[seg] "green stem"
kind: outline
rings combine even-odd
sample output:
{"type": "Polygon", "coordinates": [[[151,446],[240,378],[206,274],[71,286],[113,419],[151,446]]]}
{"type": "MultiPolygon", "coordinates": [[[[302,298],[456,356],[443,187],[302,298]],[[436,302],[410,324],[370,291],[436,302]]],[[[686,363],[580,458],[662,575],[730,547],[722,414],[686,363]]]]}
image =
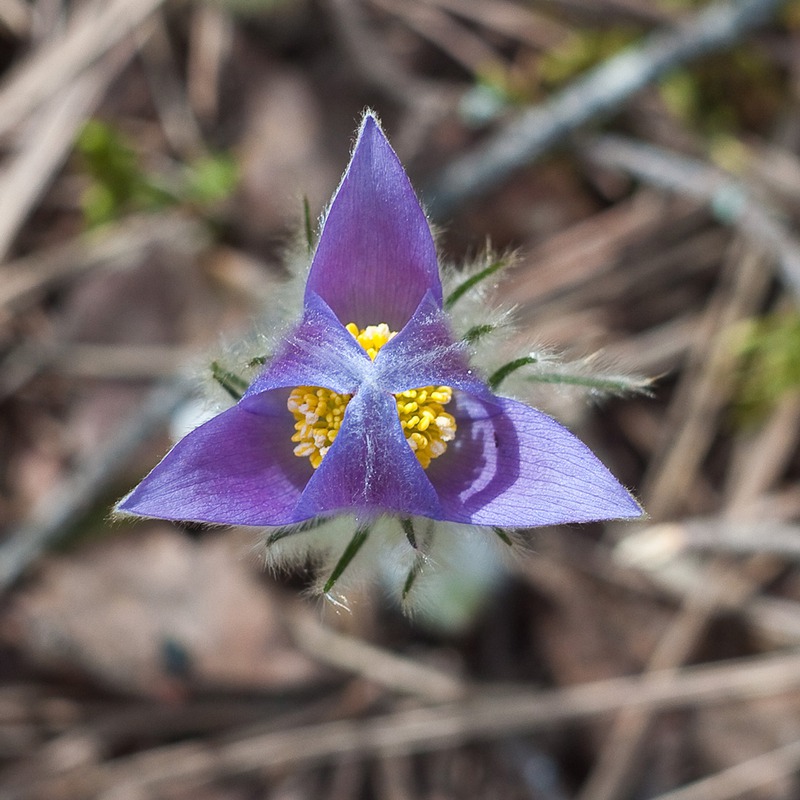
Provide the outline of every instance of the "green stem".
{"type": "Polygon", "coordinates": [[[369,527],[363,526],[358,528],[332,571],[323,588],[323,593],[328,593],[332,588],[359,551],[367,539],[370,531],[369,527]]]}

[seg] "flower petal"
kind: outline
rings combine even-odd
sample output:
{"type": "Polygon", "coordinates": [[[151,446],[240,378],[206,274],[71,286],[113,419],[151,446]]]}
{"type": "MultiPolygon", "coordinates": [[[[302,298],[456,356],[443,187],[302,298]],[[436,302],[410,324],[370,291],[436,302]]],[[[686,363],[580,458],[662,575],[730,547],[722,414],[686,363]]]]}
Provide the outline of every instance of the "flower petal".
{"type": "Polygon", "coordinates": [[[338,436],[308,484],[297,508],[298,517],[306,517],[344,510],[374,516],[387,512],[441,518],[441,508],[435,492],[403,435],[394,398],[370,385],[364,385],[348,404],[338,436]]]}
{"type": "Polygon", "coordinates": [[[364,119],[350,163],[326,216],[307,282],[307,291],[319,293],[344,324],[354,322],[360,327],[385,322],[394,330],[400,330],[412,315],[427,291],[431,291],[437,303],[442,306],[442,291],[434,243],[427,220],[401,164],[374,117],[368,113],[364,119]]]}
{"type": "Polygon", "coordinates": [[[504,527],[530,527],[563,523],[639,517],[643,511],[629,493],[583,443],[553,419],[539,411],[507,398],[497,398],[497,406],[463,394],[458,394],[454,413],[458,422],[458,433],[445,455],[431,464],[426,474],[437,490],[446,520],[504,527]]]}
{"type": "Polygon", "coordinates": [[[243,398],[243,406],[249,410],[254,410],[257,405],[250,399],[261,393],[272,389],[305,385],[322,386],[341,393],[352,393],[372,366],[368,355],[355,339],[342,325],[327,305],[316,294],[309,294],[306,300],[304,316],[298,326],[283,341],[277,353],[248,389],[243,398]]]}
{"type": "Polygon", "coordinates": [[[313,471],[307,459],[295,457],[292,450],[293,418],[286,408],[286,392],[274,392],[260,396],[260,414],[250,413],[237,404],[185,436],[133,491],[118,505],[118,510],[147,517],[237,525],[280,525],[300,521],[292,512],[313,471]]]}
{"type": "Polygon", "coordinates": [[[395,393],[430,385],[445,385],[463,390],[489,401],[494,397],[469,365],[468,356],[464,344],[454,341],[446,315],[436,303],[431,293],[427,293],[406,326],[380,350],[375,361],[375,367],[378,372],[378,382],[384,390],[395,393]]]}

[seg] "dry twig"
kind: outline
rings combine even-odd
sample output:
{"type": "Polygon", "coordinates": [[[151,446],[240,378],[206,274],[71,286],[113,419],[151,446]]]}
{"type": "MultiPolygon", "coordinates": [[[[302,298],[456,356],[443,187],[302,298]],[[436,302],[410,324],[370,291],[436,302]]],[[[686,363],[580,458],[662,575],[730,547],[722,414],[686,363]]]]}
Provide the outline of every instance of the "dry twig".
{"type": "Polygon", "coordinates": [[[543,729],[570,721],[588,719],[619,709],[640,707],[672,709],[699,704],[720,703],[779,694],[800,687],[800,656],[795,652],[742,660],[738,662],[654,673],[644,678],[618,678],[561,690],[531,691],[491,691],[485,686],[470,700],[388,714],[367,719],[330,722],[212,744],[188,743],[167,746],[57,776],[41,775],[37,784],[16,792],[3,786],[7,800],[20,800],[33,797],[62,797],[67,787],[72,796],[109,796],[111,791],[149,792],[178,779],[201,783],[222,777],[302,765],[312,765],[347,756],[362,758],[377,755],[432,751],[466,742],[543,729]]]}
{"type": "Polygon", "coordinates": [[[531,163],[591,119],[613,112],[637,91],[672,69],[693,59],[728,47],[747,33],[765,22],[787,0],[732,0],[713,4],[674,29],[653,34],[643,44],[632,47],[611,58],[571,84],[544,104],[527,110],[504,126],[476,149],[452,162],[425,193],[431,214],[437,219],[447,219],[460,206],[469,200],[485,194],[500,184],[515,171],[531,163]]]}
{"type": "Polygon", "coordinates": [[[607,135],[593,139],[582,146],[582,152],[598,164],[622,170],[649,184],[701,200],[717,212],[722,219],[733,224],[754,246],[764,250],[776,259],[785,282],[796,296],[800,298],[800,243],[782,221],[780,213],[761,198],[754,196],[745,184],[709,164],[623,137],[607,135]]]}

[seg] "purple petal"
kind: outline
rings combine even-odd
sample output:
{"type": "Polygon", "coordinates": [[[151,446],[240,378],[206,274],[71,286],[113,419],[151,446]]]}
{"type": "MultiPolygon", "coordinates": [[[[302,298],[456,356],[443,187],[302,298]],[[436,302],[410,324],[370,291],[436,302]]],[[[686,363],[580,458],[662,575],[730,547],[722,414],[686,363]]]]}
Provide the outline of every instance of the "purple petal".
{"type": "Polygon", "coordinates": [[[459,423],[456,438],[444,455],[432,463],[426,473],[438,492],[446,520],[507,527],[528,527],[642,516],[641,507],[584,444],[553,419],[538,411],[513,400],[497,398],[498,406],[459,393],[453,413],[459,423]]]}
{"type": "Polygon", "coordinates": [[[430,385],[444,385],[463,390],[489,401],[494,397],[470,366],[464,345],[454,341],[445,313],[439,308],[431,294],[427,293],[406,326],[378,352],[375,362],[375,367],[379,374],[378,381],[384,390],[395,393],[430,385]]]}
{"type": "Polygon", "coordinates": [[[286,407],[286,392],[275,392],[261,396],[261,414],[252,414],[237,404],[195,430],[182,439],[119,506],[119,510],[147,517],[237,525],[280,525],[300,521],[293,511],[313,471],[307,459],[294,456],[292,439],[294,419],[286,407]]]}
{"type": "Polygon", "coordinates": [[[376,515],[385,512],[441,518],[441,509],[435,492],[408,444],[400,426],[395,398],[366,384],[348,404],[339,434],[306,488],[297,509],[298,516],[305,517],[343,510],[351,510],[369,515],[376,515]]]}
{"type": "Polygon", "coordinates": [[[277,353],[264,370],[254,381],[244,395],[243,406],[249,410],[257,411],[257,403],[252,398],[267,390],[302,385],[323,386],[340,393],[352,393],[372,367],[369,357],[355,339],[342,325],[330,309],[317,295],[309,294],[306,299],[305,312],[302,320],[295,330],[284,339],[277,353]]]}
{"type": "Polygon", "coordinates": [[[442,306],[442,291],[434,243],[427,220],[401,164],[373,116],[367,115],[364,119],[350,164],[330,206],[313,260],[306,291],[315,292],[323,298],[344,324],[355,322],[360,328],[384,322],[394,330],[400,330],[412,315],[427,291],[431,291],[438,305],[442,306]]]}

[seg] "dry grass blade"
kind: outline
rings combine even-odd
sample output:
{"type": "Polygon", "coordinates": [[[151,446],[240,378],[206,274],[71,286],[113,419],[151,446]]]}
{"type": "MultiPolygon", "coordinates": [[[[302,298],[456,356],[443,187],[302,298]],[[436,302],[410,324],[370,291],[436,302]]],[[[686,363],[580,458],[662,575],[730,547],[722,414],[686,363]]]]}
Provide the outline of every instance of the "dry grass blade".
{"type": "Polygon", "coordinates": [[[391,0],[371,0],[372,4],[401,20],[404,24],[447,54],[454,62],[460,64],[468,73],[477,74],[491,64],[499,63],[501,59],[497,52],[480,37],[474,34],[459,22],[433,6],[414,2],[391,0]]]}
{"type": "Polygon", "coordinates": [[[44,101],[62,91],[87,67],[99,58],[146,19],[165,0],[110,0],[97,14],[85,15],[71,27],[61,39],[47,44],[30,56],[27,62],[19,66],[0,89],[0,136],[7,133],[44,101]]]}
{"type": "Polygon", "coordinates": [[[742,762],[732,767],[676,790],[659,795],[653,800],[729,800],[743,796],[749,792],[763,788],[776,781],[789,776],[800,768],[800,742],[796,741],[775,750],[742,762]]]}
{"type": "Polygon", "coordinates": [[[478,0],[424,0],[427,4],[437,6],[455,15],[474,22],[514,40],[518,40],[534,48],[545,49],[556,46],[569,36],[571,30],[553,18],[527,7],[521,7],[506,0],[494,0],[490,6],[478,0]]]}
{"type": "Polygon", "coordinates": [[[453,700],[466,694],[466,685],[461,681],[437,669],[354,638],[342,635],[320,624],[306,614],[295,614],[291,621],[291,634],[301,650],[317,659],[333,666],[353,672],[392,690],[417,696],[435,702],[453,700]]]}
{"type": "Polygon", "coordinates": [[[702,200],[719,211],[721,217],[734,224],[753,246],[773,255],[781,268],[784,280],[796,296],[800,295],[800,242],[781,219],[781,215],[761,198],[754,195],[746,185],[707,163],[618,136],[599,137],[584,145],[583,152],[591,159],[604,166],[620,169],[649,184],[702,200]]]}
{"type": "Polygon", "coordinates": [[[70,152],[77,133],[127,59],[127,54],[115,53],[110,54],[97,65],[51,100],[35,120],[32,135],[20,138],[20,148],[6,168],[4,179],[0,185],[0,261],[5,259],[16,235],[38,199],[70,152]]]}
{"type": "Polygon", "coordinates": [[[729,339],[731,326],[755,312],[769,287],[770,270],[763,256],[747,248],[742,252],[737,246],[731,256],[729,281],[723,280],[707,312],[704,335],[696,340],[687,369],[682,378],[671,407],[672,426],[660,454],[653,461],[642,491],[650,516],[655,520],[682,513],[686,506],[695,477],[716,433],[716,423],[730,395],[736,361],[729,339]]]}

